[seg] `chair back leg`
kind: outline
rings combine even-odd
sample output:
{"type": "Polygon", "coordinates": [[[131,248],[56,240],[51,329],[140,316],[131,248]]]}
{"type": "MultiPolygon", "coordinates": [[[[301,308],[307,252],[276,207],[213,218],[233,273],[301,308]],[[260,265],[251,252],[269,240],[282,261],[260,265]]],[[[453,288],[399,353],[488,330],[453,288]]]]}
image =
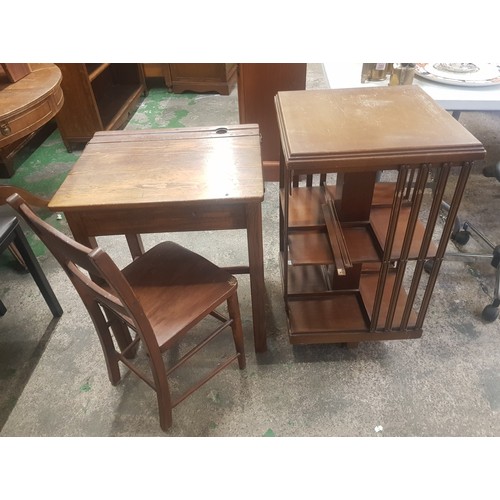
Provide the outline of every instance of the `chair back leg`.
{"type": "Polygon", "coordinates": [[[233,320],[231,326],[236,350],[238,354],[238,364],[240,369],[244,369],[246,365],[246,361],[244,347],[244,339],[241,320],[239,304],[237,292],[235,290],[234,293],[228,297],[227,302],[229,317],[233,320]]]}

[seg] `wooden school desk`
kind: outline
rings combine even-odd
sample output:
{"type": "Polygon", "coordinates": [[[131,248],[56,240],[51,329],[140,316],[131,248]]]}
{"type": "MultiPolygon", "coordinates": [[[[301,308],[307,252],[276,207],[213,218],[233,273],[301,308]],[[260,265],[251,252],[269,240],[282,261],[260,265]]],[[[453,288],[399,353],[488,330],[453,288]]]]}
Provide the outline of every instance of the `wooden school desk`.
{"type": "Polygon", "coordinates": [[[265,314],[265,287],[264,282],[261,205],[264,195],[259,130],[257,125],[235,125],[226,127],[203,127],[125,131],[109,131],[96,133],[49,204],[50,210],[63,212],[75,239],[86,246],[96,246],[95,236],[124,234],[127,240],[133,258],[143,252],[140,233],[160,233],[164,232],[247,229],[248,265],[228,268],[234,274],[249,273],[251,290],[255,351],[266,351],[265,314]]]}

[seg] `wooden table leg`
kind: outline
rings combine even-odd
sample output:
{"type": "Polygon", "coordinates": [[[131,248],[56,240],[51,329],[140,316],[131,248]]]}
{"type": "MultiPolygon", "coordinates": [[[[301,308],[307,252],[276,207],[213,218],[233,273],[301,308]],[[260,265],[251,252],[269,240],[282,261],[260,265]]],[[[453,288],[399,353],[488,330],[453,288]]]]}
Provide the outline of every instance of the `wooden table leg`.
{"type": "Polygon", "coordinates": [[[262,220],[261,207],[260,203],[255,203],[246,205],[247,234],[251,295],[253,321],[255,352],[265,352],[267,349],[267,344],[265,322],[265,287],[264,274],[263,253],[262,220]]]}
{"type": "Polygon", "coordinates": [[[97,243],[96,238],[89,236],[81,219],[78,215],[70,213],[65,213],[66,220],[71,231],[74,239],[81,244],[89,248],[97,248],[97,243]]]}
{"type": "Polygon", "coordinates": [[[144,253],[144,248],[141,236],[137,234],[126,234],[125,236],[128,244],[131,255],[134,260],[140,256],[144,253]]]}

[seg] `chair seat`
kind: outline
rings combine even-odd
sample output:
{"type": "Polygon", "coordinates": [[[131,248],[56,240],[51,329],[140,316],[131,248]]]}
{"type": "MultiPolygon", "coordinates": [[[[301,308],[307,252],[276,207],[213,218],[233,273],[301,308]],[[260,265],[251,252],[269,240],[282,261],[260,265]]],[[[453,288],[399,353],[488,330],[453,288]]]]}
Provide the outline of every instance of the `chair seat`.
{"type": "Polygon", "coordinates": [[[164,242],[155,246],[122,270],[148,317],[157,337],[161,351],[171,346],[174,337],[179,338],[179,332],[186,332],[203,317],[228,298],[237,286],[237,281],[232,275],[204,258],[173,242],[164,242]]]}

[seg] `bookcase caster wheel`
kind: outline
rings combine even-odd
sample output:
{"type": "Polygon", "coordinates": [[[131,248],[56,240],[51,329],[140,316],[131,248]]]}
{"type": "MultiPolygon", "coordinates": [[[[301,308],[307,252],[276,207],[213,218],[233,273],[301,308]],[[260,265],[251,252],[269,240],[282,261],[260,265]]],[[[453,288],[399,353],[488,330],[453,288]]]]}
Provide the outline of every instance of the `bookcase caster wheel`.
{"type": "Polygon", "coordinates": [[[459,245],[464,245],[469,241],[470,237],[470,233],[467,231],[462,230],[460,231],[459,231],[453,235],[452,236],[452,240],[459,245]]]}
{"type": "Polygon", "coordinates": [[[500,162],[497,163],[497,164],[485,167],[483,170],[483,175],[486,177],[495,177],[499,182],[500,180],[500,162]]]}
{"type": "Polygon", "coordinates": [[[483,320],[487,322],[491,322],[495,321],[498,317],[499,315],[499,311],[498,307],[493,304],[488,304],[483,310],[481,315],[483,320]]]}
{"type": "Polygon", "coordinates": [[[424,266],[424,271],[429,274],[432,272],[434,261],[433,259],[429,259],[425,261],[424,266]]]}

